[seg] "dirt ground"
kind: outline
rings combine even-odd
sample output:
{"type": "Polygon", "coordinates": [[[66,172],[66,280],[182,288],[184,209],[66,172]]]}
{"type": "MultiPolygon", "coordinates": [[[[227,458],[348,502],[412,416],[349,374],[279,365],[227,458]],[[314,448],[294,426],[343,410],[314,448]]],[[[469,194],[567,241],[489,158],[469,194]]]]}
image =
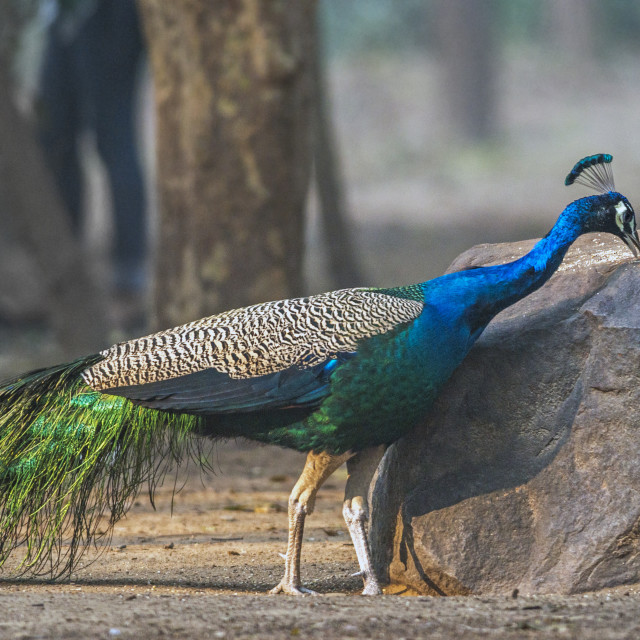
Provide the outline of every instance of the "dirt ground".
{"type": "Polygon", "coordinates": [[[395,638],[578,638],[603,640],[640,637],[640,585],[568,597],[470,597],[436,598],[397,593],[376,597],[360,597],[361,579],[350,575],[357,571],[356,556],[340,514],[346,472],[341,468],[320,492],[316,512],[308,519],[303,550],[303,581],[322,595],[300,598],[267,595],[281,577],[286,540],[286,505],[288,493],[302,465],[303,457],[293,452],[241,443],[219,445],[214,457],[217,475],[201,478],[197,472],[188,476],[171,512],[171,481],[158,492],[156,512],[142,494],[126,518],[116,526],[114,539],[100,556],[85,555],[84,565],[69,580],[53,583],[46,580],[6,579],[6,573],[0,581],[0,639],[63,638],[395,638]]]}

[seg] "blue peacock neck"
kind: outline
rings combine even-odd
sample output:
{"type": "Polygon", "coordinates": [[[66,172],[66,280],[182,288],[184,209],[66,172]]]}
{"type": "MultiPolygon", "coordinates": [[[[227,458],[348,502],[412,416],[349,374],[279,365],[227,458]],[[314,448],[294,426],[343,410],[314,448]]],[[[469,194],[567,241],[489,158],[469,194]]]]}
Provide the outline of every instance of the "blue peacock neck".
{"type": "Polygon", "coordinates": [[[512,276],[514,285],[521,288],[523,296],[529,294],[544,284],[558,268],[572,243],[584,232],[582,221],[576,206],[571,206],[565,210],[549,233],[537,243],[530,252],[512,264],[513,271],[512,276]]]}
{"type": "Polygon", "coordinates": [[[452,318],[458,315],[465,317],[472,327],[472,332],[481,331],[496,314],[541,287],[557,269],[571,244],[585,231],[583,210],[577,200],[565,209],[554,226],[546,236],[538,242],[530,252],[516,261],[507,264],[478,268],[449,274],[425,283],[421,285],[425,302],[436,306],[441,309],[448,308],[452,318]]]}
{"type": "Polygon", "coordinates": [[[529,253],[514,262],[478,270],[485,271],[484,285],[480,286],[478,301],[484,303],[486,311],[492,317],[502,310],[541,287],[553,274],[558,268],[571,244],[585,231],[579,205],[575,201],[565,209],[554,226],[545,237],[540,240],[529,253]]]}

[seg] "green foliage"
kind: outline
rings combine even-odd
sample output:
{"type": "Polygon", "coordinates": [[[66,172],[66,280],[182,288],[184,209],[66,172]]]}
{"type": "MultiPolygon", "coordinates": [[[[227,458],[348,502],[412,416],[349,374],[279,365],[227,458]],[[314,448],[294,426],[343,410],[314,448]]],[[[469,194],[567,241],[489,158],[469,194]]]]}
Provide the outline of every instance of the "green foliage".
{"type": "Polygon", "coordinates": [[[545,5],[537,0],[497,0],[496,14],[498,22],[499,31],[504,42],[529,42],[538,41],[545,36],[545,5]]]}
{"type": "MultiPolygon", "coordinates": [[[[402,2],[391,0],[352,0],[346,3],[339,0],[323,0],[320,4],[320,18],[327,53],[331,56],[361,55],[374,52],[386,54],[409,50],[417,51],[432,48],[436,45],[438,36],[438,0],[406,0],[402,2]]],[[[593,46],[594,53],[605,56],[625,48],[637,48],[640,41],[637,36],[640,25],[640,4],[635,0],[608,0],[607,2],[591,3],[590,7],[595,39],[593,46]]],[[[501,43],[534,45],[545,41],[549,30],[549,22],[552,18],[547,3],[536,0],[482,0],[487,6],[491,5],[497,24],[497,31],[501,43]]]]}
{"type": "Polygon", "coordinates": [[[98,538],[109,538],[113,526],[129,507],[143,484],[147,483],[152,497],[154,489],[174,462],[179,462],[187,455],[202,463],[197,441],[188,437],[199,425],[200,419],[194,416],[168,414],[136,406],[124,398],[100,394],[85,386],[78,374],[92,361],[86,359],[69,365],[33,373],[10,382],[0,389],[0,565],[15,548],[23,544],[24,551],[20,573],[61,575],[72,570],[82,550],[98,538]]]}
{"type": "Polygon", "coordinates": [[[603,3],[593,3],[594,15],[593,21],[598,36],[595,43],[595,51],[604,58],[617,54],[621,49],[637,50],[640,44],[638,33],[640,29],[640,4],[635,0],[609,0],[603,3]]]}
{"type": "Polygon", "coordinates": [[[338,0],[323,0],[320,4],[320,22],[323,30],[326,52],[331,56],[351,55],[372,52],[395,52],[402,50],[428,47],[431,42],[433,3],[429,0],[405,0],[400,3],[393,0],[353,0],[349,2],[342,2],[338,0]]]}

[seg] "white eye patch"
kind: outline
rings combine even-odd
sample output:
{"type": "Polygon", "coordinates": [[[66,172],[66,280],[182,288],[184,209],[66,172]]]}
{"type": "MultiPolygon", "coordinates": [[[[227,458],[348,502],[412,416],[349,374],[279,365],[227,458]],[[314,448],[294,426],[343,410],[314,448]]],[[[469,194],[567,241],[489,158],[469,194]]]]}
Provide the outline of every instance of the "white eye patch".
{"type": "Polygon", "coordinates": [[[635,222],[633,218],[633,212],[625,202],[621,201],[614,206],[616,213],[616,224],[621,231],[626,233],[626,232],[635,230],[635,222]]]}
{"type": "Polygon", "coordinates": [[[624,202],[620,201],[615,206],[616,214],[621,217],[628,209],[626,204],[624,202]]]}

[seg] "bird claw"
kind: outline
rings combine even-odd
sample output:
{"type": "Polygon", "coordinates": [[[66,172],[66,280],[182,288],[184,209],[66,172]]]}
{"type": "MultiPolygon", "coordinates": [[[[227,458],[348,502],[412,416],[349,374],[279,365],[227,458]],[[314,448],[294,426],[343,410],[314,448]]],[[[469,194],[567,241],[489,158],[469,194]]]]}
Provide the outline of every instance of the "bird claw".
{"type": "Polygon", "coordinates": [[[302,585],[296,585],[282,581],[275,587],[268,592],[273,595],[283,593],[281,594],[301,596],[310,595],[316,596],[318,593],[314,591],[301,586],[302,585]]]}
{"type": "Polygon", "coordinates": [[[377,579],[367,576],[367,571],[361,570],[352,574],[351,573],[351,577],[363,577],[365,585],[361,595],[382,595],[382,590],[379,585],[377,579]]]}
{"type": "Polygon", "coordinates": [[[365,596],[378,595],[382,595],[382,591],[377,581],[368,581],[363,590],[361,595],[365,596]]]}

